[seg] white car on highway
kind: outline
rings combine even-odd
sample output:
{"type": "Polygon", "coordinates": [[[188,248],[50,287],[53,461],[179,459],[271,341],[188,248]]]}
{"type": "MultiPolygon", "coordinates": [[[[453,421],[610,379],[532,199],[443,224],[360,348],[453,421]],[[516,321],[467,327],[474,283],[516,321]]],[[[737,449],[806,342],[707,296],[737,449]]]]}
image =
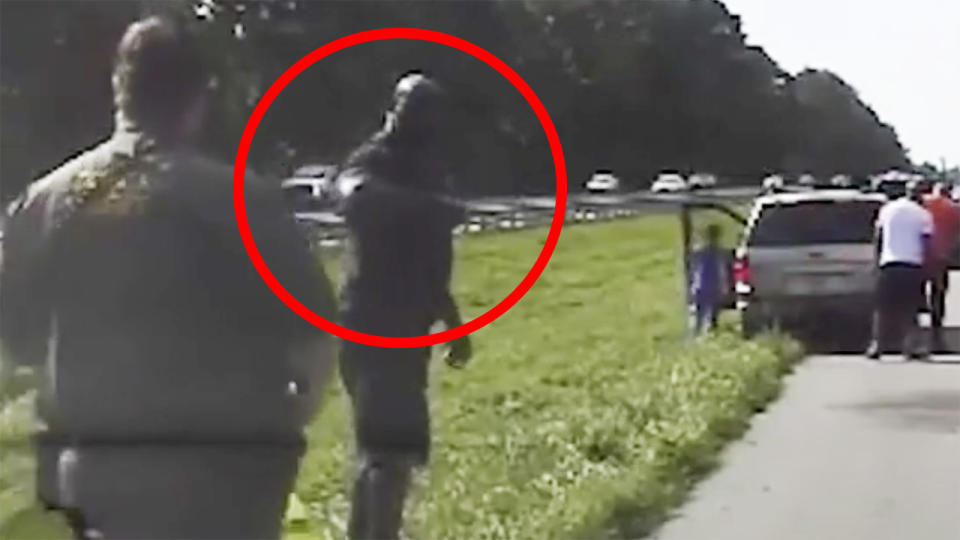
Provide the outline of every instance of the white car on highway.
{"type": "Polygon", "coordinates": [[[748,336],[769,328],[781,328],[802,337],[813,336],[836,342],[846,350],[863,350],[869,335],[874,284],[874,255],[873,238],[876,215],[886,200],[885,195],[851,190],[821,190],[764,195],[755,200],[734,265],[734,275],[744,331],[748,336]]]}
{"type": "Polygon", "coordinates": [[[697,173],[690,176],[687,182],[688,187],[692,190],[697,189],[708,189],[716,187],[717,183],[717,179],[715,175],[707,173],[697,173]]]}
{"type": "Polygon", "coordinates": [[[615,191],[619,189],[620,183],[619,179],[611,173],[606,171],[599,171],[593,175],[590,180],[586,182],[585,187],[590,193],[603,193],[615,191]]]}
{"type": "Polygon", "coordinates": [[[674,173],[664,173],[659,175],[657,179],[653,183],[650,190],[654,193],[676,193],[683,192],[688,190],[688,184],[682,175],[674,173]]]}
{"type": "Polygon", "coordinates": [[[812,187],[816,186],[818,182],[817,178],[813,174],[806,173],[799,176],[797,180],[797,184],[801,186],[812,187]]]}
{"type": "Polygon", "coordinates": [[[830,181],[830,185],[837,188],[848,188],[853,187],[853,180],[851,176],[844,174],[838,174],[831,177],[830,181]]]}

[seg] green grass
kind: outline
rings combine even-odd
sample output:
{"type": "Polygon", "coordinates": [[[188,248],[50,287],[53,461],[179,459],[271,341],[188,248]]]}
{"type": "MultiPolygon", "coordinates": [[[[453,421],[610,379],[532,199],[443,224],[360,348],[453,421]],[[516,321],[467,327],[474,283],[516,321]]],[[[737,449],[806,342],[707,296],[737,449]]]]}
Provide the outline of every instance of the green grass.
{"type": "MultiPolygon", "coordinates": [[[[730,332],[691,342],[685,341],[679,270],[679,243],[676,217],[652,217],[568,228],[545,275],[514,309],[475,335],[475,358],[465,371],[453,371],[435,361],[431,390],[434,433],[433,462],[419,479],[409,507],[407,531],[413,538],[629,538],[647,533],[681,502],[694,480],[711,467],[723,443],[742,432],[750,416],[777,394],[781,376],[800,352],[784,340],[771,338],[747,344],[730,332]]],[[[307,510],[308,520],[291,528],[291,538],[342,538],[346,513],[351,437],[343,395],[336,384],[323,413],[309,430],[311,446],[303,462],[296,491],[307,510]]],[[[476,316],[502,299],[523,278],[543,244],[543,229],[466,238],[458,246],[455,292],[467,316],[476,316]]],[[[30,477],[17,475],[14,481],[0,479],[0,509],[6,488],[23,485],[30,477]]]]}
{"type": "Polygon", "coordinates": [[[33,488],[32,484],[33,464],[27,443],[32,425],[33,391],[5,400],[0,395],[0,525],[2,525],[12,513],[33,500],[33,488]]]}
{"type": "MultiPolygon", "coordinates": [[[[780,376],[798,353],[782,348],[781,342],[745,343],[728,334],[692,343],[683,342],[684,314],[680,302],[678,235],[675,218],[651,218],[568,228],[545,275],[511,312],[476,335],[476,359],[467,371],[456,372],[434,365],[432,399],[435,430],[435,456],[427,474],[422,477],[409,512],[409,533],[416,538],[494,538],[631,537],[648,531],[681,499],[695,477],[709,468],[722,442],[741,432],[749,416],[778,392],[780,376]]],[[[340,536],[347,507],[345,491],[350,441],[343,402],[338,393],[311,431],[312,447],[304,462],[297,493],[312,508],[310,530],[317,536],[340,536]]],[[[500,300],[521,278],[541,246],[543,231],[529,231],[467,240],[460,244],[455,295],[473,316],[500,300]]]]}

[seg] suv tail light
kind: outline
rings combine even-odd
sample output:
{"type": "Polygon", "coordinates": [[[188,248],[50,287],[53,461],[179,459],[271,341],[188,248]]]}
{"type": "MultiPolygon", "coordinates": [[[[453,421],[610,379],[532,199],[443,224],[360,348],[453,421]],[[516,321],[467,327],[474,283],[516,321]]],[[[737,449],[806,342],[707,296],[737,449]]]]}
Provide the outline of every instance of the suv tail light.
{"type": "Polygon", "coordinates": [[[749,260],[746,256],[735,259],[733,266],[733,275],[735,283],[749,284],[751,279],[751,274],[749,260]]]}

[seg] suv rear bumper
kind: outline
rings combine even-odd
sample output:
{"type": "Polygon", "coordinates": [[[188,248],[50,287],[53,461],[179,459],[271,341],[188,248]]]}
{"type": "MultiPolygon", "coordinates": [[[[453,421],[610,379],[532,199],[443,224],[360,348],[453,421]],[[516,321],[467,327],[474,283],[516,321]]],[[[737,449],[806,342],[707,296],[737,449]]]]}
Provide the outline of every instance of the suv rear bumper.
{"type": "Polygon", "coordinates": [[[862,318],[864,322],[868,321],[874,305],[872,293],[858,293],[841,295],[792,297],[788,296],[759,298],[741,297],[738,301],[737,307],[741,311],[750,311],[753,316],[758,316],[764,319],[784,322],[793,321],[808,321],[823,318],[825,324],[837,318],[862,318]]]}

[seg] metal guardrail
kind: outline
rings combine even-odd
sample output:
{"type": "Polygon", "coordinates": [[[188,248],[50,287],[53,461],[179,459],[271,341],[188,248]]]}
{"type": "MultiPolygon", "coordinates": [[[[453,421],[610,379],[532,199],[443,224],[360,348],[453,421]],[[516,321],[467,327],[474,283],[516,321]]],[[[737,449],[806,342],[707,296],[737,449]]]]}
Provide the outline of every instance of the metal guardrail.
{"type": "MultiPolygon", "coordinates": [[[[677,194],[653,194],[648,191],[616,194],[571,194],[568,198],[565,220],[566,225],[585,224],[634,217],[638,215],[674,210],[684,205],[711,206],[720,202],[752,199],[758,192],[752,188],[677,194]]],[[[496,197],[461,201],[467,212],[467,220],[453,231],[457,235],[467,235],[518,230],[549,225],[553,219],[555,200],[552,196],[520,196],[516,197],[496,197]]],[[[295,214],[300,222],[306,225],[313,240],[322,245],[339,245],[345,234],[343,218],[333,212],[300,212],[295,214]]]]}

